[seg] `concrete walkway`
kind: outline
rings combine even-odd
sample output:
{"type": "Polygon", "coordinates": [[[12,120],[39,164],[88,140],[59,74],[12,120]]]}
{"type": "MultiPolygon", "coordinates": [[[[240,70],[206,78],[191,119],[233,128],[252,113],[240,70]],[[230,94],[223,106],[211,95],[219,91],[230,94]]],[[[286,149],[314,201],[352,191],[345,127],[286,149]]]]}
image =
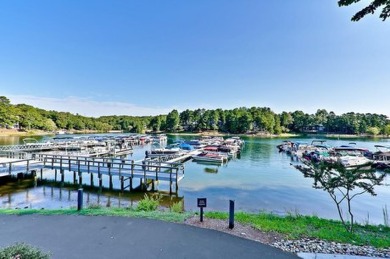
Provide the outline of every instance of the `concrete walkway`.
{"type": "Polygon", "coordinates": [[[121,217],[85,216],[51,216],[33,215],[17,216],[0,215],[0,247],[11,245],[17,242],[24,242],[40,248],[51,253],[53,258],[140,258],[144,259],[151,258],[197,258],[221,258],[225,259],[232,258],[238,259],[253,258],[271,258],[275,259],[292,258],[299,258],[294,254],[287,253],[275,248],[253,241],[212,230],[198,228],[182,224],[177,224],[153,220],[121,217]]]}

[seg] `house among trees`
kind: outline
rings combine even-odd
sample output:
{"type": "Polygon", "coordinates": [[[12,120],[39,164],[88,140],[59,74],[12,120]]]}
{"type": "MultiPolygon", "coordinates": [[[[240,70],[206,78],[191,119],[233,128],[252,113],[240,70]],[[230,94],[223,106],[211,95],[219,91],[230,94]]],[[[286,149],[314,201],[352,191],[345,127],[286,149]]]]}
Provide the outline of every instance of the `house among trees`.
{"type": "Polygon", "coordinates": [[[314,124],[316,125],[311,125],[303,127],[303,128],[302,132],[305,133],[324,133],[325,131],[325,127],[321,124],[314,124]]]}

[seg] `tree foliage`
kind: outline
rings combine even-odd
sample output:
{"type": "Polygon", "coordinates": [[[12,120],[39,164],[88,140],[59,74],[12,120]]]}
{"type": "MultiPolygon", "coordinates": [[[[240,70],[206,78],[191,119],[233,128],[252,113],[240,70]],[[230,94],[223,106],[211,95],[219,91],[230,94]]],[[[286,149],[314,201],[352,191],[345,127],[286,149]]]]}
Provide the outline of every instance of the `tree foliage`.
{"type": "Polygon", "coordinates": [[[0,96],[0,127],[12,127],[16,125],[23,129],[37,129],[51,131],[62,129],[83,131],[92,130],[100,131],[119,130],[126,132],[143,133],[147,131],[162,131],[173,132],[181,130],[192,132],[206,131],[210,130],[238,134],[259,132],[273,134],[279,134],[284,132],[305,133],[305,128],[315,125],[323,125],[325,133],[346,134],[373,134],[372,128],[376,129],[375,134],[390,135],[390,122],[386,115],[368,113],[364,114],[350,112],[340,115],[320,109],[314,114],[308,114],[300,111],[276,113],[267,107],[242,107],[229,110],[217,109],[206,110],[201,108],[194,110],[185,110],[180,113],[176,110],[172,110],[168,115],[146,116],[104,116],[97,118],[83,116],[66,112],[48,111],[24,104],[12,105],[9,99],[4,96],[0,96]]]}
{"type": "Polygon", "coordinates": [[[167,115],[166,122],[166,126],[167,130],[172,132],[176,132],[177,128],[179,125],[180,119],[179,114],[177,110],[173,110],[167,115]]]}
{"type": "MultiPolygon", "coordinates": [[[[364,17],[369,14],[374,14],[378,9],[382,9],[379,16],[384,22],[390,15],[390,1],[388,0],[372,0],[372,2],[359,11],[353,16],[351,20],[354,21],[358,21],[364,17]]],[[[338,2],[339,6],[347,6],[361,2],[361,0],[339,0],[338,2]]]]}
{"type": "Polygon", "coordinates": [[[370,164],[364,165],[351,169],[346,168],[338,163],[322,162],[318,164],[310,163],[309,168],[304,170],[301,170],[306,177],[310,177],[314,179],[313,187],[317,189],[321,189],[327,192],[336,205],[340,219],[347,230],[352,233],[354,225],[354,216],[352,208],[352,200],[362,194],[368,193],[374,196],[376,195],[374,187],[382,184],[385,174],[376,174],[375,170],[371,169],[370,164]],[[347,213],[344,215],[343,208],[347,208],[347,213]]]}

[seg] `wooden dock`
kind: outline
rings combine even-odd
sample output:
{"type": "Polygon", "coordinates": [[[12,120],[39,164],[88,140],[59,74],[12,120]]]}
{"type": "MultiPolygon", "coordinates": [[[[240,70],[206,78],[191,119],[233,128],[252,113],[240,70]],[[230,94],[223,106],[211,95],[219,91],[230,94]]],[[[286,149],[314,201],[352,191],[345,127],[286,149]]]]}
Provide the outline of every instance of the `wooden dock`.
{"type": "Polygon", "coordinates": [[[43,169],[43,166],[41,162],[31,159],[6,158],[0,157],[0,177],[22,174],[30,174],[39,170],[43,169]]]}
{"type": "Polygon", "coordinates": [[[37,154],[32,154],[31,158],[25,159],[18,159],[0,158],[0,176],[24,174],[36,174],[40,171],[40,176],[43,180],[43,170],[48,169],[55,170],[55,174],[57,179],[57,171],[59,171],[61,182],[64,182],[65,174],[73,173],[73,181],[81,186],[83,183],[83,174],[90,174],[90,184],[94,187],[93,176],[97,174],[98,182],[98,186],[102,188],[103,176],[109,178],[109,188],[112,189],[113,183],[113,179],[117,178],[119,180],[122,192],[127,189],[133,190],[133,183],[138,178],[141,189],[145,189],[147,185],[152,184],[153,187],[156,181],[164,181],[169,183],[170,189],[170,193],[172,193],[172,186],[174,183],[176,192],[178,191],[178,182],[184,178],[184,168],[183,164],[169,161],[159,162],[152,160],[146,160],[138,161],[115,158],[101,158],[59,155],[37,154]]]}

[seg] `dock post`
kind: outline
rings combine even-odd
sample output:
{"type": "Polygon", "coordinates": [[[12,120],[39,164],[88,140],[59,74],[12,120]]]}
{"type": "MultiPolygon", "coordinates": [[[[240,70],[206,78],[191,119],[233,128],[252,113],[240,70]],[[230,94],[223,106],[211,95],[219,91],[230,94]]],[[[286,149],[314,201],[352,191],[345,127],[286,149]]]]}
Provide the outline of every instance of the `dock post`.
{"type": "Polygon", "coordinates": [[[172,166],[170,169],[170,177],[169,182],[170,190],[170,194],[172,194],[172,166]]]}
{"type": "Polygon", "coordinates": [[[131,179],[133,177],[134,171],[134,160],[132,160],[131,163],[131,179]]]}
{"type": "Polygon", "coordinates": [[[82,184],[82,172],[78,172],[79,178],[79,185],[81,188],[82,184]]]}
{"type": "Polygon", "coordinates": [[[40,171],[40,177],[42,181],[43,178],[43,168],[41,168],[40,171]]]}
{"type": "Polygon", "coordinates": [[[112,190],[113,188],[112,174],[109,174],[109,189],[112,190]]]}
{"type": "Polygon", "coordinates": [[[60,169],[61,179],[61,187],[64,183],[64,170],[62,169],[60,169]]]}
{"type": "Polygon", "coordinates": [[[94,174],[90,173],[90,184],[93,188],[94,184],[94,180],[93,175],[94,174]]]}
{"type": "Polygon", "coordinates": [[[33,177],[34,181],[34,187],[38,186],[37,185],[37,175],[35,170],[32,170],[31,173],[33,177]]]}
{"type": "Polygon", "coordinates": [[[120,177],[121,185],[121,190],[123,193],[124,189],[124,176],[122,176],[120,177]]]}
{"type": "Polygon", "coordinates": [[[131,177],[130,176],[129,181],[130,191],[133,191],[133,178],[131,177]]]}
{"type": "MultiPolygon", "coordinates": [[[[146,164],[145,160],[142,161],[143,167],[142,165],[143,169],[143,174],[144,174],[143,176],[145,186],[147,183],[146,178],[146,164]]],[[[144,188],[143,188],[144,186],[142,186],[142,190],[144,190],[144,188]]],[[[142,177],[141,180],[142,182],[142,177]]]]}
{"type": "Polygon", "coordinates": [[[74,171],[73,174],[73,182],[75,185],[77,181],[76,176],[76,171],[74,171]]]}
{"type": "Polygon", "coordinates": [[[176,172],[175,184],[176,190],[176,194],[178,191],[178,169],[177,167],[176,172]]]}
{"type": "Polygon", "coordinates": [[[83,189],[81,188],[79,189],[78,190],[78,202],[77,209],[78,211],[82,209],[83,205],[83,189]]]}
{"type": "Polygon", "coordinates": [[[99,187],[101,190],[102,186],[102,178],[100,175],[99,180],[99,187]]]}
{"type": "Polygon", "coordinates": [[[57,169],[55,169],[55,182],[57,182],[57,169]]]}
{"type": "Polygon", "coordinates": [[[155,180],[152,180],[152,191],[155,191],[155,180]]]}

